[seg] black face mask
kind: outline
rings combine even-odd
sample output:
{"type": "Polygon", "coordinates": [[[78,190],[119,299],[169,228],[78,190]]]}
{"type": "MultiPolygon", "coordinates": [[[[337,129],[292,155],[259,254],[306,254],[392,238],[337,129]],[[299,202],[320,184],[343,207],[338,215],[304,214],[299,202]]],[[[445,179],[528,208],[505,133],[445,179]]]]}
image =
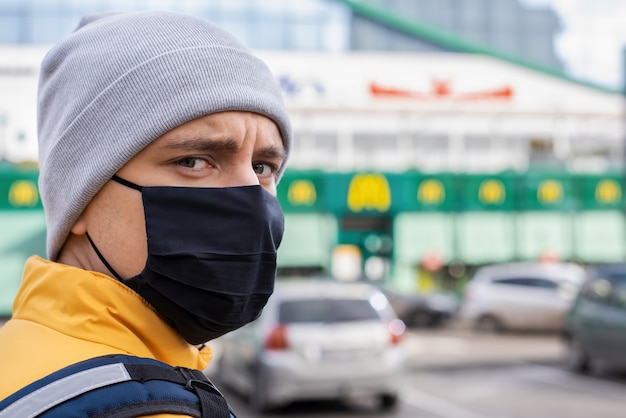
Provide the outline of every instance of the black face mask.
{"type": "Polygon", "coordinates": [[[276,272],[276,253],[283,235],[284,219],[278,200],[260,186],[218,188],[164,187],[143,187],[114,176],[113,180],[126,186],[141,191],[145,215],[148,250],[146,266],[140,274],[124,281],[102,256],[89,236],[89,241],[102,261],[117,278],[141,295],[191,344],[201,344],[247,324],[258,317],[273,291],[276,272]]]}

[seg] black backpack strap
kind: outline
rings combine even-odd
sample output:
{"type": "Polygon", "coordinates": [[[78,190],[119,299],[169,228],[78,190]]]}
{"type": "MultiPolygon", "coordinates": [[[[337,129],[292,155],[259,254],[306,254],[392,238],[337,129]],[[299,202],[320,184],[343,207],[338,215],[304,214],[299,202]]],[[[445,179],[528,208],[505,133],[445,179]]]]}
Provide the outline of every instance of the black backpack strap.
{"type": "Polygon", "coordinates": [[[139,382],[145,382],[153,380],[162,380],[184,385],[186,389],[195,393],[200,400],[201,412],[202,417],[227,417],[235,416],[222,394],[213,384],[201,371],[180,367],[170,368],[166,368],[156,365],[152,365],[126,364],[125,366],[132,379],[139,382]]]}
{"type": "Polygon", "coordinates": [[[70,418],[130,418],[161,413],[185,415],[197,418],[236,418],[225,399],[219,391],[201,371],[171,366],[155,360],[122,355],[112,355],[99,357],[74,364],[51,374],[27,386],[0,402],[0,418],[70,418]]]}

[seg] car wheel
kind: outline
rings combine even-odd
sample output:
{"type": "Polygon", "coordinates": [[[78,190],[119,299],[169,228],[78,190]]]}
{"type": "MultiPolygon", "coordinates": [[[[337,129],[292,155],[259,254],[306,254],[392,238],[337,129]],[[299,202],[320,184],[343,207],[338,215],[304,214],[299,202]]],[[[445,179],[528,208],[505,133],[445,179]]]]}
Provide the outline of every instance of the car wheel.
{"type": "Polygon", "coordinates": [[[391,410],[395,408],[397,406],[398,402],[398,395],[396,394],[382,394],[384,395],[380,395],[380,405],[382,410],[385,411],[391,410]]]}
{"type": "Polygon", "coordinates": [[[254,382],[249,398],[249,403],[252,410],[260,414],[264,414],[270,411],[270,406],[267,393],[268,381],[264,367],[259,365],[254,376],[254,382]]]}
{"type": "Polygon", "coordinates": [[[499,332],[503,332],[503,327],[501,323],[495,316],[491,315],[482,315],[477,321],[475,326],[477,331],[490,333],[499,332]]]}
{"type": "Polygon", "coordinates": [[[589,356],[585,350],[582,345],[577,339],[572,337],[568,340],[566,355],[565,359],[566,367],[571,371],[577,373],[586,373],[589,371],[591,362],[589,356]]]}

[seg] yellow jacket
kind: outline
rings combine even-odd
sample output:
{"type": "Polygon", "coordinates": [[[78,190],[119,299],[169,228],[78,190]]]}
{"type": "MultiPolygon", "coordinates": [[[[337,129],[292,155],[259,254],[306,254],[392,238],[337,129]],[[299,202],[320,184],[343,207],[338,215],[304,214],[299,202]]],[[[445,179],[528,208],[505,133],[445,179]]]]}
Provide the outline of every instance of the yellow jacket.
{"type": "MultiPolygon", "coordinates": [[[[124,354],[156,359],[171,365],[203,370],[212,356],[209,346],[201,350],[189,344],[157,315],[153,308],[135,292],[115,279],[102,274],[44,260],[33,255],[26,262],[23,280],[13,306],[12,318],[0,330],[0,400],[28,384],[68,365],[94,357],[109,354],[124,354]]],[[[150,417],[171,417],[180,415],[163,414],[150,417]]]]}

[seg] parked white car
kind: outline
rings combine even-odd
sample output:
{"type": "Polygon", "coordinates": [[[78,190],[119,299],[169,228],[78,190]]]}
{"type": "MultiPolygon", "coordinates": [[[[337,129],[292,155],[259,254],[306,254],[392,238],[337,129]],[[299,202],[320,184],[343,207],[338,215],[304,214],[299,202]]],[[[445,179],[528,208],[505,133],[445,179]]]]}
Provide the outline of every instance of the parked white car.
{"type": "Polygon", "coordinates": [[[275,291],[259,319],[218,339],[220,350],[215,373],[217,381],[247,397],[253,409],[262,412],[299,400],[335,399],[357,395],[376,396],[382,409],[392,409],[397,403],[407,357],[402,342],[405,325],[398,319],[385,296],[373,286],[361,283],[342,283],[330,280],[311,280],[278,281],[275,291]]]}
{"type": "Polygon", "coordinates": [[[565,316],[585,278],[585,270],[576,264],[568,263],[510,263],[482,267],[478,269],[466,286],[459,314],[461,321],[469,323],[480,331],[529,330],[562,331],[565,316]]]}

